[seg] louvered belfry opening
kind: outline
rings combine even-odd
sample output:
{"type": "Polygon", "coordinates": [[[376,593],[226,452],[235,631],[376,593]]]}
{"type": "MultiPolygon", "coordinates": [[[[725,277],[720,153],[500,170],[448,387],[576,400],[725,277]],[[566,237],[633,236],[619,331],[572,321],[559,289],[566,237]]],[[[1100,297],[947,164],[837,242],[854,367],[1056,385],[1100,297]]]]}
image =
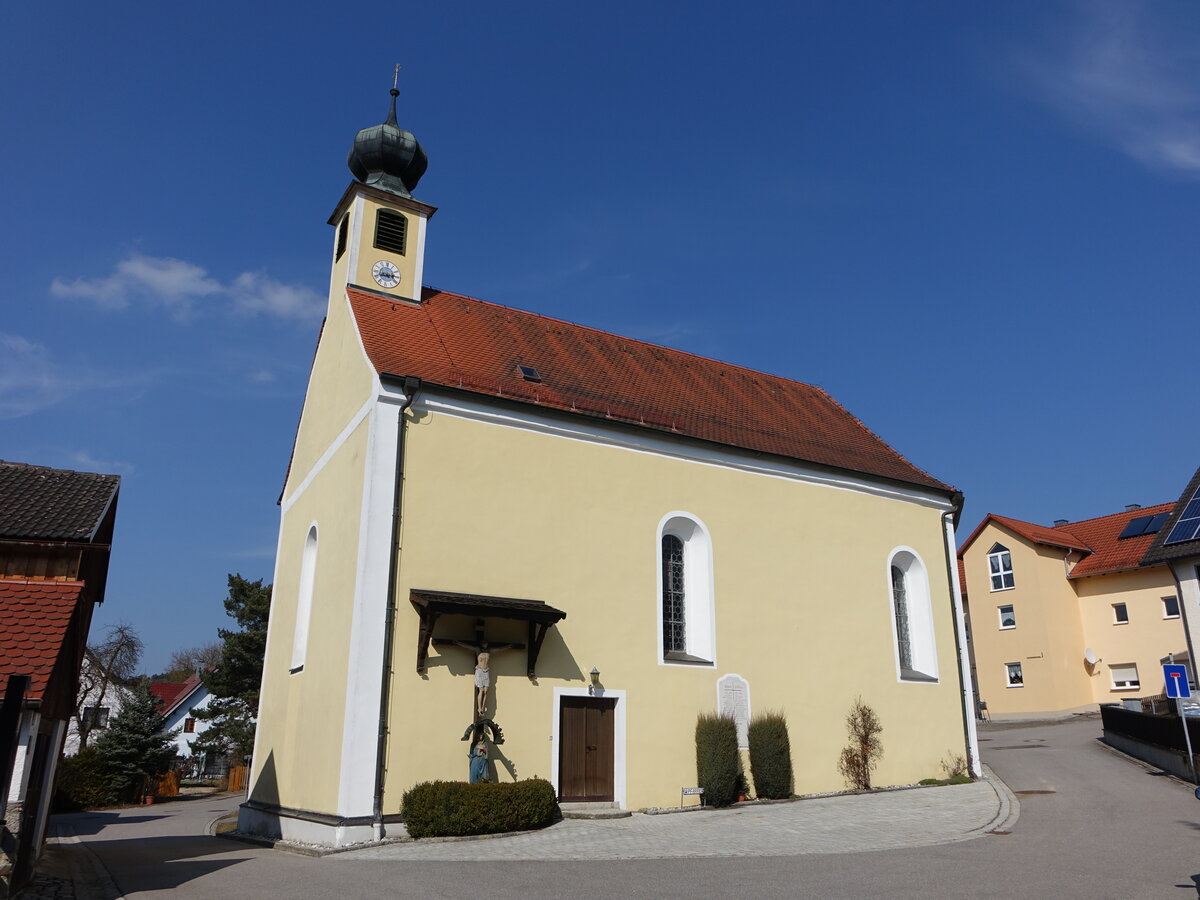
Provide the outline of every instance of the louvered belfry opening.
{"type": "Polygon", "coordinates": [[[388,210],[380,209],[377,215],[374,243],[375,248],[404,255],[406,251],[406,242],[407,220],[404,215],[388,210]]]}
{"type": "Polygon", "coordinates": [[[346,249],[348,236],[349,212],[343,216],[338,229],[337,242],[335,256],[335,261],[340,259],[344,254],[346,249]]]}

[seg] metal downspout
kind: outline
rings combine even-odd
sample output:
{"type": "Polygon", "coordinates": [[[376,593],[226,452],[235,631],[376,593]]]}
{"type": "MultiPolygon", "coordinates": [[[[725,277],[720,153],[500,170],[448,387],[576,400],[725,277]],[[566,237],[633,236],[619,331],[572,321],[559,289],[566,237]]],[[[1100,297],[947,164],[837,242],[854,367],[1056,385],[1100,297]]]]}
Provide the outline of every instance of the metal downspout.
{"type": "Polygon", "coordinates": [[[393,659],[393,649],[397,601],[397,588],[399,557],[399,546],[404,470],[404,457],[406,426],[405,415],[412,405],[421,386],[420,378],[409,376],[404,379],[403,388],[405,400],[398,413],[398,426],[396,442],[395,475],[386,611],[384,627],[384,646],[382,667],[373,806],[373,830],[376,841],[384,837],[383,816],[384,783],[393,659]]]}
{"type": "Polygon", "coordinates": [[[973,717],[967,710],[973,706],[973,692],[969,675],[970,667],[964,644],[965,636],[960,630],[965,628],[965,614],[959,603],[959,597],[954,588],[957,577],[957,557],[953,550],[953,523],[946,518],[951,516],[956,520],[961,513],[963,498],[962,494],[956,492],[953,498],[954,508],[941,515],[944,542],[946,567],[951,604],[954,615],[954,631],[961,698],[961,710],[968,760],[968,766],[971,773],[976,776],[982,775],[982,769],[978,754],[978,748],[973,717]]]}

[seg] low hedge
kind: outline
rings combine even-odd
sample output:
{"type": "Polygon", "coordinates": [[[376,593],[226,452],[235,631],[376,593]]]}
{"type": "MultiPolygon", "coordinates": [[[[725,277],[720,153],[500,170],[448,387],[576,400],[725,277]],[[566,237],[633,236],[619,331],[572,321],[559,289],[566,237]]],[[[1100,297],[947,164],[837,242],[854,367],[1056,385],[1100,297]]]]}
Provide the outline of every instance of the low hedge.
{"type": "Polygon", "coordinates": [[[114,780],[105,761],[98,755],[94,747],[87,747],[74,756],[64,757],[58,765],[52,810],[57,813],[99,808],[111,805],[117,802],[114,780]]]}
{"type": "Polygon", "coordinates": [[[537,778],[513,783],[475,783],[436,781],[417,784],[405,793],[402,800],[402,815],[409,835],[414,838],[502,833],[540,828],[551,824],[558,816],[558,808],[553,787],[549,782],[537,778]]]}

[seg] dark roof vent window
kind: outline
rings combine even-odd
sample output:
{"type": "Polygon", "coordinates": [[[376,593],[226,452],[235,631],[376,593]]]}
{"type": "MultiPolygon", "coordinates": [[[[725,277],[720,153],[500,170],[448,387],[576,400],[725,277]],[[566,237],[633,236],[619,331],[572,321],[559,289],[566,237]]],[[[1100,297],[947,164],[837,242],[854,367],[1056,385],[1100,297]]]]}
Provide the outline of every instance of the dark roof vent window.
{"type": "Polygon", "coordinates": [[[346,250],[348,233],[349,212],[343,216],[338,230],[335,260],[340,260],[346,250]]]}
{"type": "Polygon", "coordinates": [[[539,383],[542,381],[542,377],[534,367],[526,365],[519,365],[518,369],[523,379],[530,382],[539,383]]]}
{"type": "Polygon", "coordinates": [[[406,254],[406,242],[407,220],[404,215],[390,210],[380,209],[377,214],[374,242],[375,248],[396,253],[402,255],[406,254]]]}
{"type": "Polygon", "coordinates": [[[1056,519],[1053,523],[1054,526],[1057,527],[1069,524],[1069,519],[1056,519]]]}

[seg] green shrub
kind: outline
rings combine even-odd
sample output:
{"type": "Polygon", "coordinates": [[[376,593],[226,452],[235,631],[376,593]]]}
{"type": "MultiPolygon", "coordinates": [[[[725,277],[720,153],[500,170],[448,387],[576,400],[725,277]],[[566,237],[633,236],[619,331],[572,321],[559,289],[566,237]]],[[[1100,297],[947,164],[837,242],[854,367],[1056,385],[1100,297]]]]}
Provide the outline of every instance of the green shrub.
{"type": "Polygon", "coordinates": [[[513,783],[469,783],[436,781],[417,784],[405,793],[402,800],[402,814],[409,835],[414,838],[487,834],[535,829],[549,825],[559,814],[553,787],[548,781],[536,778],[513,783]]]}
{"type": "Polygon", "coordinates": [[[736,801],[740,788],[745,784],[738,747],[736,723],[732,717],[709,714],[701,714],[698,718],[695,733],[698,783],[704,790],[704,802],[713,806],[728,806],[736,801]]]}
{"type": "Polygon", "coordinates": [[[793,785],[793,772],[786,718],[782,712],[768,712],[752,718],[748,731],[750,764],[757,797],[768,799],[784,799],[791,796],[793,785]]]}
{"type": "Polygon", "coordinates": [[[117,801],[114,781],[105,762],[93,747],[87,747],[74,756],[63,758],[58,766],[52,808],[56,812],[66,812],[98,808],[113,805],[117,801]]]}

